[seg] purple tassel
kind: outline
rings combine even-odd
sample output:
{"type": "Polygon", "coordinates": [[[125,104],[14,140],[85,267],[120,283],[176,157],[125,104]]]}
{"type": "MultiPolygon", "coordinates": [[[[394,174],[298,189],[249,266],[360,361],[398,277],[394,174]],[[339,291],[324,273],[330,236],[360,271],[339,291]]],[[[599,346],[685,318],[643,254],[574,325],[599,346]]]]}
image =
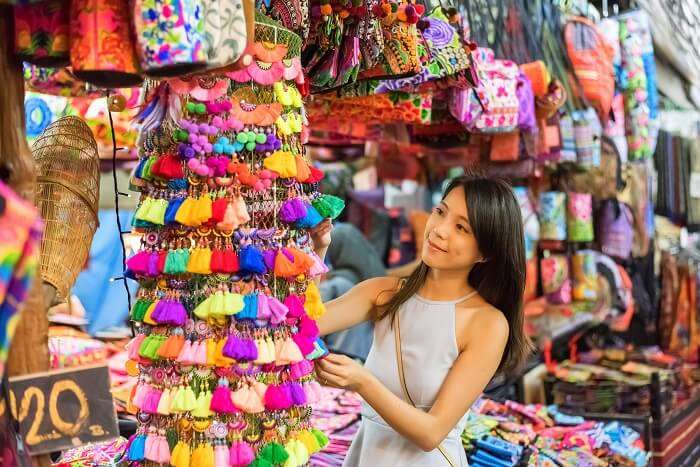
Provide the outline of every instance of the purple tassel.
{"type": "Polygon", "coordinates": [[[170,314],[168,315],[166,324],[177,327],[184,327],[186,323],[187,319],[187,312],[183,304],[178,301],[172,301],[170,309],[170,314]]]}
{"type": "Polygon", "coordinates": [[[294,382],[288,383],[290,391],[291,399],[294,405],[301,406],[305,405],[307,401],[306,394],[303,388],[300,383],[294,382]]]}
{"type": "Polygon", "coordinates": [[[297,198],[293,198],[284,202],[281,207],[279,212],[280,220],[286,223],[294,223],[306,215],[306,207],[301,199],[297,198]]]}
{"type": "Polygon", "coordinates": [[[306,360],[302,360],[302,361],[290,364],[289,369],[290,375],[292,379],[298,380],[309,374],[313,371],[313,365],[310,361],[306,360]]]}
{"type": "Polygon", "coordinates": [[[264,251],[263,252],[263,256],[264,262],[268,270],[272,271],[274,268],[275,261],[276,255],[276,250],[272,249],[268,249],[264,251]]]}
{"type": "Polygon", "coordinates": [[[158,253],[154,251],[149,254],[146,274],[151,277],[157,277],[160,273],[157,265],[159,257],[158,253]]]}
{"type": "Polygon", "coordinates": [[[250,339],[244,339],[243,341],[245,345],[246,349],[245,356],[249,361],[255,361],[258,357],[258,348],[254,340],[250,339]]]}
{"type": "Polygon", "coordinates": [[[161,300],[156,304],[150,319],[159,324],[166,324],[164,319],[167,313],[167,311],[170,307],[170,300],[161,300]]]}

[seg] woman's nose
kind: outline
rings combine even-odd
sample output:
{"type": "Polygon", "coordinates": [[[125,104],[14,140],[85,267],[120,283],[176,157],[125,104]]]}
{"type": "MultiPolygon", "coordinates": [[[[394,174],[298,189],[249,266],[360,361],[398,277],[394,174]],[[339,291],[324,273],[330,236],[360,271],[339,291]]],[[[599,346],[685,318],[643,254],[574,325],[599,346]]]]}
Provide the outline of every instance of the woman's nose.
{"type": "Polygon", "coordinates": [[[445,223],[438,223],[434,228],[434,232],[436,236],[442,239],[446,238],[446,230],[444,224],[445,223]]]}

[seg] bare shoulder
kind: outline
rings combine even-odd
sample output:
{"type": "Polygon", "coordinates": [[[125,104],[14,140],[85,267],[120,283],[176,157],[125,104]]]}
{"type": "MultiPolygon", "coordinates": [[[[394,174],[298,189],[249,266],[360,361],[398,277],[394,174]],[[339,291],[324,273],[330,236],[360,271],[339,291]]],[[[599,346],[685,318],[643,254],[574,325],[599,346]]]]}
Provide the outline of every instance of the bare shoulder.
{"type": "Polygon", "coordinates": [[[400,278],[384,276],[385,277],[378,277],[366,280],[357,285],[370,296],[373,297],[373,303],[377,305],[384,305],[390,300],[399,288],[400,278]]]}
{"type": "Polygon", "coordinates": [[[460,349],[463,350],[467,345],[486,341],[499,342],[505,347],[509,334],[509,324],[504,314],[498,309],[487,303],[485,303],[477,307],[462,305],[456,305],[456,325],[457,337],[460,349]]]}

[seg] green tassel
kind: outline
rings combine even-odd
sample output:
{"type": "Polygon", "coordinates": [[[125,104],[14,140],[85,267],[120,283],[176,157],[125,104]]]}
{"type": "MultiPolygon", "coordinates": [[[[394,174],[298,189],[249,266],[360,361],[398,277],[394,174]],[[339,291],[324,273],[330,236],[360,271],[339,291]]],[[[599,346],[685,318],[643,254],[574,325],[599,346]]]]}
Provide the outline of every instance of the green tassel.
{"type": "Polygon", "coordinates": [[[165,212],[167,208],[168,201],[164,199],[154,199],[148,211],[148,215],[146,219],[152,223],[158,225],[164,225],[165,212]]]}
{"type": "Polygon", "coordinates": [[[179,274],[177,267],[178,250],[170,250],[167,254],[163,272],[166,274],[179,274]]]}
{"type": "Polygon", "coordinates": [[[132,227],[137,228],[147,228],[152,227],[152,223],[138,219],[134,216],[132,220],[132,227]]]}
{"type": "Polygon", "coordinates": [[[178,266],[179,264],[178,272],[179,274],[183,274],[187,272],[187,265],[189,262],[190,253],[189,249],[181,249],[180,252],[179,257],[179,261],[178,266]]]}
{"type": "Polygon", "coordinates": [[[176,430],[171,428],[167,430],[166,435],[166,439],[168,443],[171,453],[177,444],[179,440],[178,433],[176,430]]]}
{"type": "Polygon", "coordinates": [[[151,168],[153,164],[157,161],[157,156],[150,156],[144,165],[142,172],[142,176],[141,178],[148,181],[152,181],[153,180],[153,176],[151,172],[151,168]]]}
{"type": "Polygon", "coordinates": [[[150,358],[149,355],[149,348],[150,346],[151,348],[154,337],[153,335],[148,335],[142,342],[140,347],[139,348],[139,355],[142,357],[146,358],[150,358]]]}
{"type": "Polygon", "coordinates": [[[148,215],[154,200],[150,197],[146,197],[143,201],[138,207],[134,215],[135,219],[144,221],[148,221],[148,215]]]}
{"type": "Polygon", "coordinates": [[[345,202],[341,199],[332,195],[322,195],[311,203],[313,205],[322,217],[334,219],[338,217],[342,212],[345,206],[345,202]]]}
{"type": "Polygon", "coordinates": [[[273,467],[273,464],[269,461],[265,459],[258,457],[253,462],[248,465],[248,467],[273,467]]]}
{"type": "Polygon", "coordinates": [[[273,442],[264,446],[261,450],[259,454],[259,458],[265,459],[269,461],[273,464],[278,464],[283,463],[289,458],[289,454],[281,444],[273,442]]]}
{"type": "Polygon", "coordinates": [[[312,432],[312,433],[316,438],[321,449],[325,448],[328,444],[329,440],[327,435],[321,431],[313,427],[312,432]]]}
{"type": "Polygon", "coordinates": [[[142,322],[144,318],[146,312],[148,308],[152,303],[152,300],[142,299],[138,299],[132,308],[131,313],[131,319],[134,321],[142,322]]]}

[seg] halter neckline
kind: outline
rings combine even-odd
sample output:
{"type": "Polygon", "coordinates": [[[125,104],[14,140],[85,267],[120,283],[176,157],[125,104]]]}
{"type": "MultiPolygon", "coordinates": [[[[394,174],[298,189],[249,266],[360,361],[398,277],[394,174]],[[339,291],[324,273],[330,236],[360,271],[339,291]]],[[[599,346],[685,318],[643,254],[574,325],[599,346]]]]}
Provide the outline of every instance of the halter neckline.
{"type": "Polygon", "coordinates": [[[475,290],[461,297],[454,300],[446,300],[448,301],[440,300],[433,300],[427,299],[421,296],[417,293],[413,295],[416,299],[425,303],[439,305],[455,305],[464,301],[476,295],[478,290],[475,290]]]}

